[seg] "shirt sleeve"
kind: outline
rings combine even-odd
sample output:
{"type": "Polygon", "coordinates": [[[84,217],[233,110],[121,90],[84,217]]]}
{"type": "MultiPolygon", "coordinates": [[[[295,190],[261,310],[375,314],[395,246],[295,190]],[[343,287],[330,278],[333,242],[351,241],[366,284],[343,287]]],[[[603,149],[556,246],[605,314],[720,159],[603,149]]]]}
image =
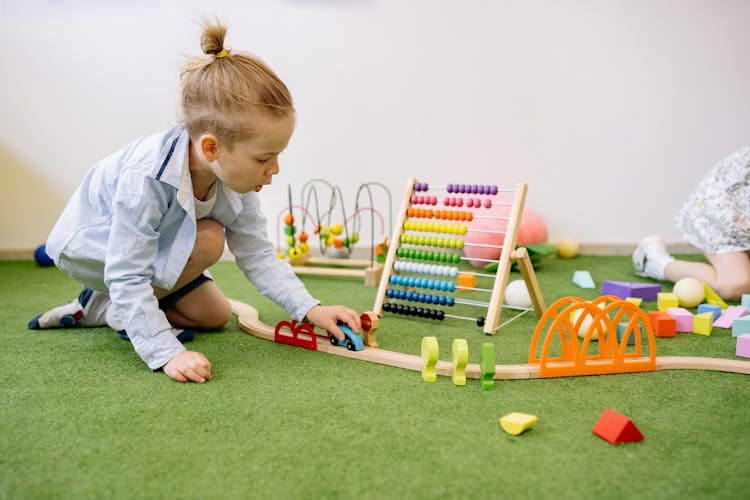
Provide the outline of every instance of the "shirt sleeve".
{"type": "Polygon", "coordinates": [[[260,209],[260,203],[256,192],[242,195],[243,208],[239,215],[226,229],[227,246],[234,255],[238,266],[249,280],[254,284],[260,293],[277,303],[294,319],[302,320],[310,309],[321,303],[311,296],[287,262],[278,258],[273,245],[267,236],[267,221],[260,209]]]}
{"type": "Polygon", "coordinates": [[[171,331],[171,326],[163,312],[159,308],[152,286],[153,266],[158,249],[159,234],[157,229],[170,204],[174,202],[174,193],[170,193],[174,188],[166,186],[134,169],[124,169],[121,174],[112,204],[112,224],[107,249],[104,277],[114,307],[125,328],[135,350],[151,369],[160,368],[185,348],[171,331]]]}

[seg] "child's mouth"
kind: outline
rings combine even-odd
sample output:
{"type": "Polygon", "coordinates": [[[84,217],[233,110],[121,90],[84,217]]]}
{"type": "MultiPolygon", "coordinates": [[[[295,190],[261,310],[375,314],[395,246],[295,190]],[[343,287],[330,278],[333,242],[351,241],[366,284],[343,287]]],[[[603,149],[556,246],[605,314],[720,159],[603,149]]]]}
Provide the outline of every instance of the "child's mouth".
{"type": "Polygon", "coordinates": [[[257,185],[255,188],[255,193],[260,192],[263,187],[262,185],[257,185]]]}

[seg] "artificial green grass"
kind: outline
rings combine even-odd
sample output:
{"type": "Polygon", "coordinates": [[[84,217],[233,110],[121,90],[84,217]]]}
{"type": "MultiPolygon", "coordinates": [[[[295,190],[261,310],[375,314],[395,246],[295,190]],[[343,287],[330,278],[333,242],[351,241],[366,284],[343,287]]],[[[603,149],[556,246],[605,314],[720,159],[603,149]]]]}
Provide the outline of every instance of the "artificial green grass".
{"type": "MultiPolygon", "coordinates": [[[[107,328],[45,331],[26,330],[26,324],[33,315],[75,296],[80,287],[58,271],[28,262],[0,263],[0,325],[0,499],[35,498],[641,498],[736,498],[747,495],[750,441],[750,376],[704,371],[676,371],[538,380],[497,381],[493,391],[483,391],[475,379],[458,388],[446,376],[429,385],[418,373],[267,342],[240,331],[235,319],[220,331],[198,335],[188,348],[204,353],[213,363],[213,380],[204,385],[175,383],[162,374],[149,371],[128,344],[107,328]],[[630,416],[645,436],[643,442],[613,446],[593,435],[591,428],[607,406],[630,416]],[[515,438],[502,432],[497,418],[512,411],[536,414],[540,419],[533,429],[515,438]]],[[[498,363],[525,363],[536,318],[526,314],[490,338],[469,322],[450,320],[441,323],[387,314],[382,320],[377,339],[382,348],[418,354],[422,336],[437,335],[442,359],[449,360],[452,338],[467,338],[472,362],[478,362],[481,343],[495,342],[498,363]]],[[[599,291],[578,289],[569,281],[575,269],[588,269],[596,280],[638,281],[626,257],[580,257],[571,261],[547,258],[536,271],[547,303],[568,294],[594,299],[599,291]]],[[[710,337],[682,333],[673,339],[657,339],[658,355],[692,355],[734,358],[734,343],[729,330],[715,330],[710,337]]],[[[305,277],[308,288],[326,304],[343,303],[360,311],[372,308],[375,292],[358,281],[305,277]]],[[[255,292],[231,263],[221,262],[211,270],[229,297],[254,304],[269,325],[287,317],[280,308],[255,292]]]]}

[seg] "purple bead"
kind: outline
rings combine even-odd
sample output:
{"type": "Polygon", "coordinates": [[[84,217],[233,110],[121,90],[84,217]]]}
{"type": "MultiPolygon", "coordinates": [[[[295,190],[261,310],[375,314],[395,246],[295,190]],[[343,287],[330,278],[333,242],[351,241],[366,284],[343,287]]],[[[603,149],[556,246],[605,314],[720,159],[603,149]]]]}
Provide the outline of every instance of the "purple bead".
{"type": "Polygon", "coordinates": [[[448,193],[452,193],[453,191],[453,184],[448,184],[446,189],[448,193]]]}
{"type": "Polygon", "coordinates": [[[495,195],[498,193],[498,187],[496,185],[492,185],[494,186],[491,186],[491,190],[490,194],[495,195]]]}
{"type": "Polygon", "coordinates": [[[478,191],[478,186],[476,185],[471,185],[471,194],[476,194],[478,191]]]}
{"type": "Polygon", "coordinates": [[[490,193],[485,193],[485,187],[484,185],[480,185],[479,187],[478,185],[478,194],[488,194],[490,193]]]}

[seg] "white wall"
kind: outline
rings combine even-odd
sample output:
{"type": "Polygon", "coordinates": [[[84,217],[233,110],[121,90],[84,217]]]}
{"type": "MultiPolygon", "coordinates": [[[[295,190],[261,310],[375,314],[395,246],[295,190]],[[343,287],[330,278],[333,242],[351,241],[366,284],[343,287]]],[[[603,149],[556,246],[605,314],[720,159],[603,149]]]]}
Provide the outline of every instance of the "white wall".
{"type": "Polygon", "coordinates": [[[569,234],[584,243],[631,243],[654,231],[678,241],[672,218],[692,187],[717,160],[750,141],[749,1],[742,0],[403,0],[214,0],[210,9],[197,0],[146,1],[0,0],[0,248],[30,248],[42,242],[65,202],[91,164],[132,139],[170,126],[176,118],[178,69],[186,54],[199,53],[199,29],[193,21],[214,14],[229,23],[228,47],[260,54],[282,77],[295,95],[299,124],[273,187],[261,193],[274,230],[276,214],[284,208],[288,183],[296,195],[304,182],[317,176],[343,186],[351,208],[356,185],[373,179],[391,187],[396,211],[406,178],[412,176],[434,183],[529,183],[528,205],[545,217],[553,241],[569,234]]]}

